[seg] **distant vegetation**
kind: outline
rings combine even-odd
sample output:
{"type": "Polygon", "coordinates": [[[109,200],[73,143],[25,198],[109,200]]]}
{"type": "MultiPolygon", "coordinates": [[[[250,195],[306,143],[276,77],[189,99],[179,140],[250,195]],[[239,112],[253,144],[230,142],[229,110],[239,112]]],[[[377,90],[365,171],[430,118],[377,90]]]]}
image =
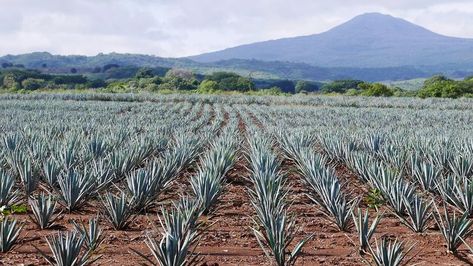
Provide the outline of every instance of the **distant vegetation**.
{"type": "Polygon", "coordinates": [[[416,96],[424,98],[430,97],[456,98],[473,96],[473,78],[469,77],[463,80],[455,80],[442,76],[435,76],[425,80],[420,89],[416,90],[406,90],[399,87],[380,83],[373,83],[360,80],[344,79],[323,83],[304,80],[256,79],[249,76],[243,76],[235,73],[218,71],[207,75],[197,74],[191,71],[177,68],[129,67],[122,67],[112,64],[108,64],[96,69],[95,75],[89,75],[77,74],[76,70],[71,70],[69,74],[60,74],[44,73],[39,70],[33,70],[13,65],[8,65],[0,71],[0,90],[12,92],[24,92],[40,90],[77,90],[94,89],[106,92],[134,92],[143,91],[165,93],[171,93],[175,92],[208,94],[221,93],[242,93],[254,95],[278,95],[304,93],[330,94],[335,95],[388,97],[393,96],[401,97],[416,96]]]}
{"type": "Polygon", "coordinates": [[[453,80],[448,78],[444,76],[434,76],[424,82],[424,86],[422,88],[418,93],[418,96],[423,98],[430,97],[457,98],[462,97],[473,97],[473,77],[468,77],[463,80],[453,80]]]}
{"type": "Polygon", "coordinates": [[[0,57],[0,65],[2,69],[17,68],[35,69],[45,73],[72,74],[82,74],[92,78],[109,79],[120,79],[133,77],[136,72],[142,67],[149,67],[163,75],[170,69],[174,68],[191,70],[197,74],[204,75],[216,72],[233,72],[243,76],[250,76],[255,79],[309,80],[314,81],[350,79],[357,79],[372,82],[389,81],[398,81],[419,78],[426,78],[440,72],[455,78],[462,78],[473,73],[473,69],[465,68],[461,71],[434,67],[403,66],[397,67],[378,67],[374,68],[358,67],[338,67],[316,66],[305,63],[298,63],[282,61],[270,61],[233,59],[209,63],[196,62],[188,59],[180,58],[165,58],[148,55],[111,53],[94,56],[68,56],[54,55],[44,52],[36,52],[31,54],[11,55],[0,57]]]}

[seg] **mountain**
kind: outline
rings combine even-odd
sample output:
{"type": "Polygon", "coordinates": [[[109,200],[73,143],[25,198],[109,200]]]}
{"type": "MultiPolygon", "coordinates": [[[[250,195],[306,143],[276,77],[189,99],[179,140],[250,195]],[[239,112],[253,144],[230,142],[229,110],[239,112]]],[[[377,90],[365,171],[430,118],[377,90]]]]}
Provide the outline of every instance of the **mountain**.
{"type": "Polygon", "coordinates": [[[166,58],[150,55],[109,53],[92,56],[68,55],[53,55],[46,52],[40,52],[18,55],[7,55],[0,58],[0,65],[21,65],[48,73],[70,73],[73,68],[75,73],[83,74],[103,72],[111,65],[117,65],[124,68],[118,70],[120,77],[132,75],[140,67],[181,68],[190,69],[201,75],[217,71],[230,71],[256,78],[270,78],[319,81],[341,79],[358,79],[368,81],[402,80],[427,77],[437,74],[444,74],[458,79],[473,74],[473,39],[454,38],[441,35],[401,19],[377,13],[368,13],[357,17],[328,31],[319,34],[275,40],[244,45],[215,52],[184,58],[166,58]]]}
{"type": "Polygon", "coordinates": [[[150,55],[110,53],[93,56],[67,55],[55,55],[45,52],[36,52],[27,54],[13,55],[0,56],[0,66],[10,66],[20,66],[31,69],[37,69],[44,73],[55,73],[59,74],[70,73],[73,68],[76,74],[91,74],[98,78],[123,78],[133,76],[140,67],[146,67],[161,68],[160,72],[170,68],[180,68],[189,69],[199,74],[206,74],[218,71],[224,71],[235,72],[245,76],[250,75],[254,78],[275,79],[306,80],[319,81],[341,79],[358,79],[368,81],[403,80],[429,76],[436,72],[422,70],[411,67],[360,68],[352,68],[346,67],[342,68],[318,67],[304,63],[235,59],[206,63],[200,63],[188,59],[172,58],[164,58],[150,55]],[[97,75],[104,72],[112,66],[119,66],[121,69],[116,69],[108,75],[97,75]]]}
{"type": "Polygon", "coordinates": [[[430,67],[449,70],[473,66],[473,39],[466,39],[443,36],[399,18],[377,13],[368,13],[356,17],[347,22],[320,34],[266,41],[234,47],[223,50],[190,57],[190,59],[200,62],[213,62],[232,59],[253,59],[267,61],[283,61],[303,63],[323,67],[343,67],[366,68],[395,67],[411,66],[416,67],[430,67]]]}

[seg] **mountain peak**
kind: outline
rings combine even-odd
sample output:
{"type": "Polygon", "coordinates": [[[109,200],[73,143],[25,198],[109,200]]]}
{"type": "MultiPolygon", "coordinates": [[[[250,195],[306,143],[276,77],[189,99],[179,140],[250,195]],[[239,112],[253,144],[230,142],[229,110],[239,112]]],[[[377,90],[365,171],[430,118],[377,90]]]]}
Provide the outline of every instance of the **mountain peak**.
{"type": "Polygon", "coordinates": [[[382,19],[397,20],[401,20],[403,19],[396,18],[388,14],[386,14],[375,12],[369,12],[367,13],[366,13],[355,16],[352,20],[378,20],[382,19]]]}
{"type": "Polygon", "coordinates": [[[353,35],[358,35],[360,37],[367,35],[378,37],[381,36],[385,36],[395,38],[410,36],[418,38],[423,38],[427,37],[440,36],[424,28],[400,18],[392,17],[394,16],[378,13],[364,13],[366,14],[359,15],[344,23],[331,29],[327,32],[338,35],[344,34],[353,35]]]}
{"type": "Polygon", "coordinates": [[[211,53],[191,57],[191,59],[202,62],[212,62],[231,59],[255,59],[265,61],[281,61],[305,63],[315,66],[334,67],[372,67],[433,66],[447,64],[470,64],[473,60],[473,40],[449,37],[438,34],[403,19],[380,13],[367,13],[355,17],[346,22],[320,34],[288,38],[243,45],[211,53]]]}

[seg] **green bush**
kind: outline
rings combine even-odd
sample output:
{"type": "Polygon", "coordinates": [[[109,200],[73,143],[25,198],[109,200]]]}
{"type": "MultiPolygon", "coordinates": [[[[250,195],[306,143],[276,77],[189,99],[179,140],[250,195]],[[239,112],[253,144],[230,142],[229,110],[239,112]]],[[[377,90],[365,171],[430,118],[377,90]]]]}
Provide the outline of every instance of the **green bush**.
{"type": "Polygon", "coordinates": [[[364,82],[360,80],[335,80],[335,81],[323,85],[321,89],[323,93],[344,93],[350,89],[358,89],[358,86],[364,82]]]}
{"type": "Polygon", "coordinates": [[[41,88],[45,85],[45,81],[41,79],[28,78],[24,80],[21,83],[22,88],[26,90],[36,90],[41,88]]]}
{"type": "Polygon", "coordinates": [[[382,97],[380,96],[388,97],[393,96],[393,91],[385,85],[380,83],[374,83],[370,84],[368,83],[364,83],[359,85],[359,86],[362,90],[360,94],[360,95],[365,96],[369,96],[382,97]]]}
{"type": "Polygon", "coordinates": [[[202,81],[198,88],[198,92],[201,93],[213,93],[219,90],[220,90],[219,84],[215,81],[206,79],[202,81]]]}
{"type": "Polygon", "coordinates": [[[419,90],[417,95],[422,98],[431,97],[457,98],[473,93],[473,81],[468,78],[462,81],[458,81],[447,78],[444,76],[435,76],[426,80],[421,90],[419,90]]]}

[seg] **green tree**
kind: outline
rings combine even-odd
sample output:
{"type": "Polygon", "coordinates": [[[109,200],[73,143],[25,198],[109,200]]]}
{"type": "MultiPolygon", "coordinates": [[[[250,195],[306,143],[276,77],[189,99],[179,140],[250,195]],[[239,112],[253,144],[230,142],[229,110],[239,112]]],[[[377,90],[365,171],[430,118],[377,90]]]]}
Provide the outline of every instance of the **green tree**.
{"type": "Polygon", "coordinates": [[[253,90],[255,86],[253,82],[249,78],[243,77],[235,73],[227,72],[214,72],[213,74],[206,76],[206,79],[211,80],[217,82],[220,89],[227,91],[246,91],[253,90]]]}
{"type": "Polygon", "coordinates": [[[295,89],[295,93],[308,92],[313,92],[319,90],[319,87],[315,83],[307,81],[300,80],[296,82],[295,89]]]}
{"type": "Polygon", "coordinates": [[[17,76],[13,73],[6,73],[3,78],[3,87],[4,87],[8,89],[21,89],[21,84],[17,76]]]}
{"type": "Polygon", "coordinates": [[[359,95],[366,96],[372,96],[381,97],[379,96],[389,97],[393,95],[393,91],[387,86],[383,84],[379,83],[375,83],[371,84],[367,83],[364,83],[359,86],[362,90],[361,94],[359,95]]]}
{"type": "Polygon", "coordinates": [[[364,82],[360,80],[335,80],[335,81],[323,85],[321,89],[324,93],[345,93],[347,90],[352,89],[358,89],[358,86],[364,82]]]}
{"type": "Polygon", "coordinates": [[[189,71],[185,70],[176,69],[172,69],[167,72],[165,76],[162,80],[162,83],[158,85],[158,90],[194,90],[198,88],[199,82],[195,77],[193,73],[189,71]]]}
{"type": "Polygon", "coordinates": [[[458,89],[455,84],[456,83],[454,80],[446,78],[445,76],[435,76],[424,81],[424,85],[418,93],[418,96],[423,98],[428,97],[458,97],[459,93],[460,93],[458,89]]]}
{"type": "Polygon", "coordinates": [[[45,81],[41,79],[29,78],[25,78],[21,83],[22,88],[26,90],[36,90],[42,88],[44,85],[45,87],[45,81]]]}
{"type": "Polygon", "coordinates": [[[143,67],[139,69],[135,75],[135,78],[139,79],[142,78],[150,78],[154,77],[153,70],[152,68],[147,67],[143,67]]]}
{"type": "Polygon", "coordinates": [[[202,93],[212,93],[218,91],[220,88],[217,82],[212,80],[208,80],[206,79],[201,82],[198,88],[198,91],[202,93]]]}

